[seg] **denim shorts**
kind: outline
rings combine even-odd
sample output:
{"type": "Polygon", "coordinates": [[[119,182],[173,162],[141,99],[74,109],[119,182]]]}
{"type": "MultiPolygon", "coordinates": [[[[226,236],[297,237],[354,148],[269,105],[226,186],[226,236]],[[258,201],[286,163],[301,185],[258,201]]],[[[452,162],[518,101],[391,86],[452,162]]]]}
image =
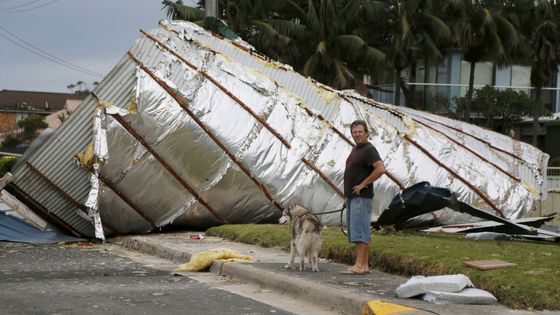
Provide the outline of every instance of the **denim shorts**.
{"type": "Polygon", "coordinates": [[[346,219],[348,231],[348,239],[350,243],[355,243],[360,242],[368,244],[371,238],[370,227],[370,222],[372,214],[372,199],[356,197],[351,199],[347,203],[347,208],[346,219]]]}

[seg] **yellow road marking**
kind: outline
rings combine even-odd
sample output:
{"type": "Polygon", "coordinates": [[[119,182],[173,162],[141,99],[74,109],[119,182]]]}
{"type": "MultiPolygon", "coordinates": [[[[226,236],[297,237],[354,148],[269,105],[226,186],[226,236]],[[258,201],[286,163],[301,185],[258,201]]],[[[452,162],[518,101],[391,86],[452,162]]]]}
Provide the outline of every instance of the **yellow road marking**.
{"type": "Polygon", "coordinates": [[[411,313],[419,310],[413,308],[381,301],[382,300],[371,300],[364,303],[361,310],[361,315],[395,315],[400,314],[411,313]]]}

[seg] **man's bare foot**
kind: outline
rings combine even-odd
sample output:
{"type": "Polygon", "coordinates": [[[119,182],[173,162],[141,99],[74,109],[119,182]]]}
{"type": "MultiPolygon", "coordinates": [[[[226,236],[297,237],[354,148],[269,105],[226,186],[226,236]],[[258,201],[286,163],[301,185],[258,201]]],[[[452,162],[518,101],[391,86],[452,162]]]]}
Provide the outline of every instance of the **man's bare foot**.
{"type": "Polygon", "coordinates": [[[369,273],[369,269],[358,269],[354,267],[351,267],[341,272],[340,274],[347,275],[364,275],[369,273]]]}

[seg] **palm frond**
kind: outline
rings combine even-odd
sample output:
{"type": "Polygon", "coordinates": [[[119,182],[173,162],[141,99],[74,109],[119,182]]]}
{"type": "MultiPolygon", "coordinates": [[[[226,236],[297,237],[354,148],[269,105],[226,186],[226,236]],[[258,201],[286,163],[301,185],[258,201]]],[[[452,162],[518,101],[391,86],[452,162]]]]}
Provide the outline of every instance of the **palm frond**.
{"type": "Polygon", "coordinates": [[[313,2],[314,1],[310,0],[308,2],[308,11],[306,15],[306,24],[308,31],[309,31],[314,35],[312,36],[323,38],[323,34],[321,26],[321,21],[318,15],[313,2]]]}
{"type": "Polygon", "coordinates": [[[380,50],[376,48],[372,47],[368,47],[363,56],[362,59],[364,63],[366,68],[372,73],[377,68],[382,65],[386,62],[386,55],[380,50]]]}
{"type": "Polygon", "coordinates": [[[337,9],[335,5],[332,0],[322,0],[320,6],[320,18],[321,22],[322,32],[326,36],[332,36],[344,32],[346,25],[346,21],[340,17],[337,13],[337,9]]]}
{"type": "Polygon", "coordinates": [[[507,55],[502,41],[497,32],[492,32],[490,38],[488,38],[488,42],[490,45],[491,49],[490,56],[495,63],[500,66],[506,65],[508,61],[507,60],[507,55]]]}
{"type": "Polygon", "coordinates": [[[346,73],[348,72],[345,65],[339,60],[334,60],[334,80],[333,82],[335,87],[339,88],[343,88],[348,87],[348,79],[346,73]]]}
{"type": "Polygon", "coordinates": [[[368,47],[364,40],[360,37],[356,35],[340,35],[335,38],[333,42],[334,42],[336,47],[340,50],[345,51],[349,55],[355,55],[364,53],[368,47]]]}
{"type": "Polygon", "coordinates": [[[295,1],[289,0],[284,0],[280,1],[271,1],[274,3],[278,3],[280,2],[275,9],[285,12],[286,16],[288,16],[304,21],[306,17],[306,13],[304,9],[297,3],[295,1]]]}
{"type": "Polygon", "coordinates": [[[400,33],[401,41],[404,43],[410,42],[412,40],[413,36],[408,18],[406,15],[402,15],[400,19],[400,26],[401,28],[400,33]]]}
{"type": "Polygon", "coordinates": [[[360,9],[360,1],[348,1],[343,7],[340,11],[339,18],[343,20],[348,24],[355,20],[359,13],[360,9]]]}
{"type": "Polygon", "coordinates": [[[422,40],[420,43],[420,50],[422,51],[422,55],[426,60],[427,64],[436,64],[443,59],[443,55],[436,42],[432,39],[431,35],[426,32],[422,32],[422,40]]]}
{"type": "Polygon", "coordinates": [[[205,14],[204,10],[197,8],[192,7],[183,5],[179,3],[174,3],[170,1],[165,1],[161,4],[163,4],[163,8],[166,12],[166,16],[171,19],[185,20],[187,21],[194,22],[204,20],[205,14]]]}
{"type": "Polygon", "coordinates": [[[438,42],[450,40],[452,36],[451,30],[445,21],[438,17],[434,15],[430,14],[423,14],[422,17],[423,22],[427,25],[430,32],[430,37],[431,37],[438,42]]]}
{"type": "Polygon", "coordinates": [[[275,30],[273,26],[268,23],[264,21],[257,20],[253,20],[252,23],[254,26],[257,34],[252,37],[256,44],[257,48],[264,49],[274,47],[278,47],[278,45],[287,45],[291,40],[290,38],[279,33],[275,30]]]}
{"type": "Polygon", "coordinates": [[[366,21],[372,21],[377,19],[384,18],[385,14],[384,15],[385,10],[388,6],[386,2],[382,1],[367,1],[363,3],[362,3],[360,7],[360,11],[366,21]]]}
{"type": "Polygon", "coordinates": [[[305,29],[306,29],[305,25],[300,24],[293,21],[276,19],[271,20],[266,21],[280,34],[300,40],[305,37],[305,29]]]}
{"type": "Polygon", "coordinates": [[[303,74],[307,76],[311,75],[311,73],[315,72],[316,67],[319,62],[318,63],[317,56],[314,54],[308,58],[304,64],[302,71],[303,74]]]}
{"type": "Polygon", "coordinates": [[[500,36],[507,45],[511,47],[517,46],[520,42],[520,38],[519,33],[516,27],[509,21],[505,18],[501,16],[495,16],[494,18],[497,28],[497,30],[500,36]]]}
{"type": "Polygon", "coordinates": [[[486,8],[480,8],[476,17],[475,21],[478,22],[475,24],[479,27],[478,28],[482,30],[489,27],[492,27],[494,21],[492,13],[486,8]]]}

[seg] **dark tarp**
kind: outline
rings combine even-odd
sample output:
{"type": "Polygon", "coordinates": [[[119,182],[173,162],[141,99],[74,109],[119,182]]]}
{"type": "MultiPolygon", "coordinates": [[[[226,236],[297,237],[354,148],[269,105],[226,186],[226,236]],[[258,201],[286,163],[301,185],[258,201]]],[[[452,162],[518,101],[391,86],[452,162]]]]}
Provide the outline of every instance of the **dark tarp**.
{"type": "Polygon", "coordinates": [[[420,182],[412,186],[408,187],[403,190],[393,198],[388,208],[383,211],[375,224],[375,228],[379,229],[384,226],[393,226],[397,229],[403,228],[408,220],[414,217],[441,209],[447,207],[453,210],[488,220],[503,223],[508,233],[515,234],[535,235],[538,232],[527,226],[515,223],[490,213],[473,207],[467,204],[457,200],[456,195],[448,189],[439,187],[433,187],[427,182],[420,182]]]}
{"type": "Polygon", "coordinates": [[[0,241],[6,241],[27,243],[40,244],[44,244],[62,242],[71,242],[84,241],[84,239],[74,237],[40,230],[32,225],[17,217],[5,214],[3,211],[0,211],[0,241]]]}

